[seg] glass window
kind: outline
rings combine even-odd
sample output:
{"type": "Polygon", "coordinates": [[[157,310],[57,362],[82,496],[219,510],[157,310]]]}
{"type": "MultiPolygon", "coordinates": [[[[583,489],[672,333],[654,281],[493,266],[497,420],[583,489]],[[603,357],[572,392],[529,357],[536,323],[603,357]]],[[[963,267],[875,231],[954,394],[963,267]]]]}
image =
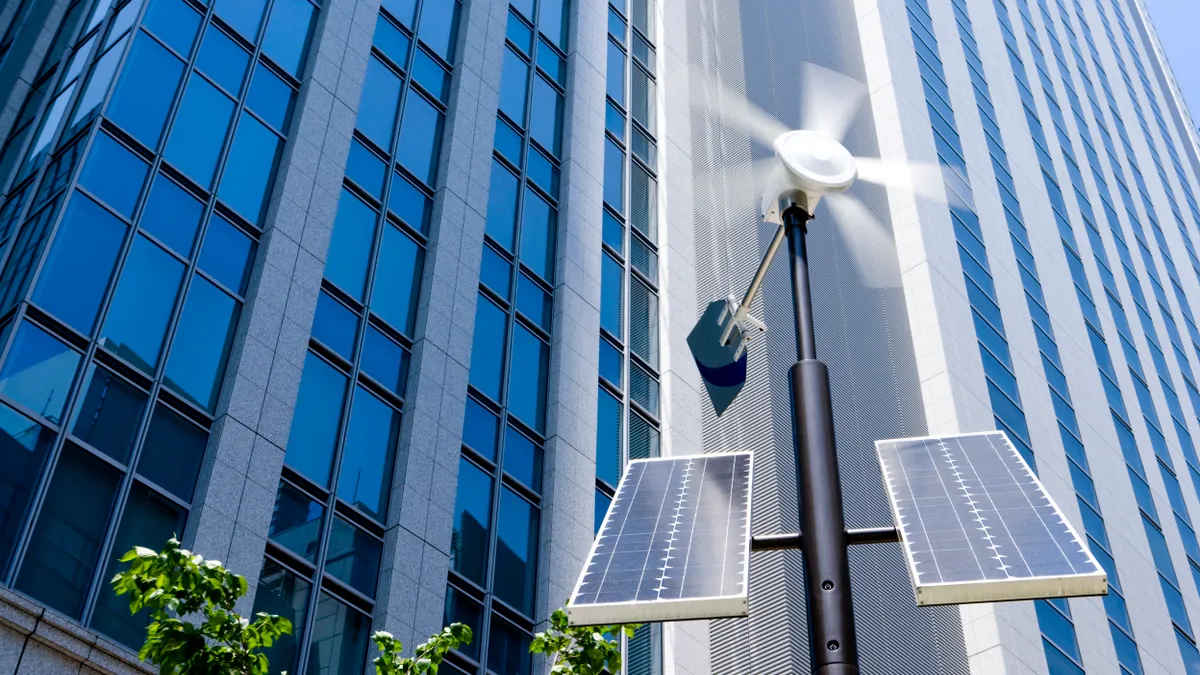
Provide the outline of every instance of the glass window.
{"type": "Polygon", "coordinates": [[[377,213],[363,201],[347,190],[343,189],[327,257],[324,276],[357,300],[362,300],[376,223],[377,213]]]}
{"type": "Polygon", "coordinates": [[[450,73],[423,50],[419,49],[415,51],[412,69],[413,79],[438,100],[445,103],[449,92],[450,78],[450,73]]]}
{"type": "Polygon", "coordinates": [[[312,675],[355,675],[364,672],[369,640],[370,618],[350,608],[322,591],[316,609],[311,639],[308,672],[312,675]]]}
{"type": "Polygon", "coordinates": [[[148,171],[147,163],[105,133],[98,133],[90,150],[80,178],[80,184],[94,195],[127,218],[132,218],[134,210],[148,171]]]}
{"type": "Polygon", "coordinates": [[[209,24],[204,36],[196,63],[197,68],[233,96],[239,96],[248,69],[250,54],[226,34],[215,24],[209,24]]]}
{"type": "Polygon", "coordinates": [[[565,50],[566,46],[566,33],[568,25],[567,14],[567,0],[542,0],[539,4],[538,19],[539,30],[555,44],[565,50]]]}
{"type": "Polygon", "coordinates": [[[191,501],[207,443],[207,433],[161,403],[156,406],[147,434],[143,450],[138,462],[137,473],[185,501],[191,501]]]}
{"type": "Polygon", "coordinates": [[[616,43],[609,39],[607,48],[606,94],[620,106],[625,107],[624,93],[625,89],[625,51],[616,43]]]}
{"type": "Polygon", "coordinates": [[[512,264],[490,246],[484,245],[483,250],[480,279],[483,284],[502,298],[506,300],[511,300],[511,280],[512,264]]]}
{"type": "Polygon", "coordinates": [[[506,49],[502,69],[499,108],[504,113],[520,127],[524,127],[526,120],[525,115],[529,68],[526,62],[515,52],[510,49],[506,49]]]}
{"type": "Polygon", "coordinates": [[[396,155],[398,163],[432,188],[435,184],[438,159],[438,152],[442,131],[442,114],[435,106],[422,96],[413,92],[407,97],[400,132],[400,140],[396,155]]]}
{"type": "Polygon", "coordinates": [[[600,339],[599,371],[600,375],[616,386],[622,386],[623,376],[623,352],[606,339],[600,339]]]}
{"type": "Polygon", "coordinates": [[[359,385],[355,392],[340,466],[337,493],[340,498],[380,521],[385,519],[393,467],[393,459],[399,433],[400,415],[390,406],[359,385]]]}
{"type": "Polygon", "coordinates": [[[621,401],[604,387],[599,387],[598,396],[598,406],[596,472],[597,478],[615,487],[618,483],[621,472],[621,456],[623,408],[621,401]]]}
{"type": "Polygon", "coordinates": [[[602,257],[601,296],[601,327],[617,338],[623,338],[621,327],[623,316],[623,282],[624,270],[623,265],[606,253],[602,257]]]}
{"type": "Polygon", "coordinates": [[[659,390],[659,384],[657,379],[636,362],[631,361],[630,372],[630,386],[629,393],[632,400],[636,402],[652,414],[658,416],[659,390]]]}
{"type": "Polygon", "coordinates": [[[469,378],[469,383],[496,401],[500,401],[504,361],[504,349],[506,340],[508,315],[494,303],[481,294],[477,303],[474,337],[469,378]]]}
{"type": "Polygon", "coordinates": [[[529,616],[533,616],[536,579],[536,563],[539,521],[539,513],[531,504],[507,488],[503,488],[500,501],[500,513],[498,519],[498,546],[495,564],[495,577],[505,581],[494,588],[495,596],[529,616]]]}
{"type": "Polygon", "coordinates": [[[451,0],[445,0],[437,2],[426,2],[422,3],[418,34],[421,40],[448,63],[454,63],[454,44],[459,3],[451,0]]]}
{"type": "Polygon", "coordinates": [[[631,237],[631,262],[636,269],[641,272],[654,283],[657,283],[658,273],[658,260],[656,252],[638,236],[631,237]]]}
{"type": "MultiPolygon", "coordinates": [[[[119,558],[135,546],[147,546],[158,550],[170,537],[182,538],[186,515],[182,509],[144,485],[135,482],[130,492],[103,580],[110,580],[118,572],[119,558]]],[[[132,649],[139,649],[145,641],[147,627],[151,619],[150,612],[143,610],[134,615],[130,614],[128,596],[117,596],[106,583],[99,595],[91,626],[132,649]]]]}
{"type": "Polygon", "coordinates": [[[100,333],[100,339],[103,346],[146,373],[153,374],[159,360],[168,325],[185,269],[183,263],[144,236],[137,236],[126,260],[100,333]]]}
{"type": "Polygon", "coordinates": [[[537,64],[552,80],[565,87],[567,70],[566,65],[566,60],[554,50],[547,46],[544,38],[539,42],[543,46],[538,50],[537,59],[537,64]]]}
{"type": "Polygon", "coordinates": [[[521,248],[520,261],[545,280],[552,283],[554,279],[555,245],[557,218],[557,212],[550,204],[528,187],[525,192],[521,232],[521,248]]]}
{"type": "Polygon", "coordinates": [[[288,123],[295,99],[295,91],[267,67],[260,63],[256,66],[253,80],[246,101],[247,107],[261,117],[278,131],[287,132],[288,123]]]}
{"type": "Polygon", "coordinates": [[[335,516],[332,524],[325,568],[326,572],[369,597],[374,597],[378,578],[383,543],[339,517],[335,516]]]}
{"type": "Polygon", "coordinates": [[[216,0],[215,9],[216,13],[233,27],[249,41],[255,42],[261,25],[267,0],[216,0]]]}
{"type": "Polygon", "coordinates": [[[594,533],[598,535],[603,524],[604,519],[611,504],[612,499],[598,489],[595,491],[594,508],[594,533]]]}
{"type": "Polygon", "coordinates": [[[294,628],[292,634],[282,635],[271,646],[261,651],[268,658],[271,668],[289,672],[295,672],[299,649],[298,636],[301,632],[297,627],[304,626],[306,621],[306,610],[311,587],[309,583],[268,558],[264,563],[259,579],[252,612],[262,612],[278,615],[289,620],[294,628]]]}
{"type": "Polygon", "coordinates": [[[71,200],[40,275],[32,300],[83,334],[90,334],[101,302],[113,271],[119,249],[127,227],[96,203],[77,192],[71,200]]]}
{"type": "Polygon", "coordinates": [[[71,432],[74,436],[122,463],[126,463],[135,443],[139,424],[147,399],[146,393],[114,375],[108,370],[93,363],[89,368],[86,388],[77,403],[74,423],[71,432]]]}
{"type": "Polygon", "coordinates": [[[533,148],[529,154],[526,169],[528,179],[541,188],[553,198],[557,199],[559,195],[559,178],[560,172],[557,166],[540,150],[533,148]]]}
{"type": "Polygon", "coordinates": [[[4,508],[0,510],[0,569],[7,569],[31,499],[50,445],[54,439],[54,433],[4,404],[0,404],[0,464],[5,468],[0,474],[0,494],[4,495],[4,508]]]}
{"type": "Polygon", "coordinates": [[[364,341],[363,350],[360,366],[361,370],[397,394],[403,396],[405,389],[409,356],[406,350],[373,326],[368,326],[364,341]]]}
{"type": "Polygon", "coordinates": [[[530,635],[516,627],[496,614],[491,615],[491,629],[489,633],[488,670],[507,675],[532,675],[531,656],[528,651],[532,640],[530,635]]]}
{"type": "Polygon", "coordinates": [[[542,485],[542,448],[522,433],[510,426],[506,431],[504,451],[504,471],[535,491],[540,493],[542,485]]]}
{"type": "Polygon", "coordinates": [[[170,108],[183,73],[184,64],[149,36],[139,33],[135,39],[133,46],[107,109],[107,116],[138,140],[153,149],[158,146],[170,108]]]}
{"type": "Polygon", "coordinates": [[[657,242],[657,182],[639,165],[633,162],[630,174],[630,194],[629,217],[632,227],[643,235],[651,242],[657,242]]]}
{"type": "Polygon", "coordinates": [[[490,183],[486,227],[486,233],[505,249],[510,251],[514,250],[516,220],[518,201],[519,178],[497,160],[493,160],[490,183]]]}
{"type": "Polygon", "coordinates": [[[624,140],[625,134],[625,120],[624,113],[619,109],[610,101],[606,101],[605,129],[619,139],[624,140]]]}
{"type": "Polygon", "coordinates": [[[347,377],[310,352],[306,359],[292,422],[285,459],[287,464],[323,487],[329,486],[332,463],[347,386],[347,377]]]}
{"type": "Polygon", "coordinates": [[[316,562],[324,506],[295,487],[285,482],[280,482],[269,530],[269,537],[276,542],[312,563],[316,562]]]}
{"type": "Polygon", "coordinates": [[[635,65],[632,69],[630,90],[631,98],[631,113],[634,119],[653,134],[656,130],[656,83],[640,66],[635,65]]]}
{"type": "Polygon", "coordinates": [[[390,152],[394,138],[394,126],[400,100],[402,83],[400,77],[376,58],[372,57],[368,62],[359,109],[357,128],[384,150],[390,152]]]}
{"type": "Polygon", "coordinates": [[[655,369],[658,365],[658,296],[640,280],[635,278],[631,282],[630,291],[629,344],[631,351],[644,359],[655,369]]]}
{"type": "Polygon", "coordinates": [[[214,212],[205,235],[203,248],[199,260],[199,268],[238,294],[244,293],[249,277],[256,247],[255,242],[240,229],[221,216],[214,212]]]}
{"type": "Polygon", "coordinates": [[[610,138],[605,138],[605,145],[603,193],[605,203],[618,212],[623,212],[624,200],[624,154],[620,147],[610,138]]]}
{"type": "Polygon", "coordinates": [[[432,204],[430,198],[420,189],[398,171],[394,175],[388,198],[388,209],[396,215],[402,221],[418,231],[427,234],[432,204]]]}
{"type": "Polygon", "coordinates": [[[614,249],[619,254],[623,253],[624,233],[624,227],[620,221],[607,210],[603,210],[603,229],[602,234],[603,242],[614,249]]]}
{"type": "Polygon", "coordinates": [[[463,431],[463,443],[494,462],[496,455],[497,435],[499,422],[496,415],[472,398],[468,396],[467,400],[463,431]]]}
{"type": "Polygon", "coordinates": [[[629,420],[629,441],[628,451],[629,459],[639,459],[655,457],[659,457],[659,431],[639,414],[631,412],[629,420]]]}
{"type": "Polygon", "coordinates": [[[68,443],[60,457],[39,515],[15,587],[46,605],[72,618],[80,618],[89,585],[98,562],[100,550],[119,482],[119,476],[116,471],[91,454],[68,443]]]}
{"type": "Polygon", "coordinates": [[[552,308],[552,298],[541,286],[525,273],[521,273],[518,278],[517,301],[517,308],[522,314],[544,330],[550,331],[552,308]]]}
{"type": "Polygon", "coordinates": [[[493,483],[491,477],[465,458],[460,458],[455,514],[450,553],[450,565],[453,570],[481,586],[485,584],[493,483]]]}
{"type": "Polygon", "coordinates": [[[234,102],[197,74],[193,74],[190,79],[183,100],[172,127],[164,157],[205,188],[211,188],[215,175],[217,164],[226,135],[232,121],[234,102]]]}
{"type": "Polygon", "coordinates": [[[562,95],[542,77],[538,76],[534,80],[534,88],[530,128],[531,137],[557,157],[561,154],[562,121],[564,104],[562,95]]]}
{"type": "Polygon", "coordinates": [[[321,291],[318,297],[312,332],[312,336],[331,349],[348,360],[352,359],[355,345],[358,315],[324,291],[321,291]]]}
{"type": "Polygon", "coordinates": [[[232,339],[236,328],[240,307],[238,301],[205,279],[198,276],[193,279],[175,337],[166,372],[166,384],[194,403],[209,411],[215,408],[232,339]]]}
{"type": "MultiPolygon", "coordinates": [[[[481,635],[482,606],[466,594],[451,586],[447,586],[447,592],[444,610],[444,626],[453,623],[463,623],[470,627],[474,638],[470,644],[461,645],[458,650],[470,658],[478,660],[479,656],[479,646],[481,635]]],[[[442,664],[444,668],[448,664],[442,664]]]]}
{"type": "Polygon", "coordinates": [[[411,43],[410,38],[393,24],[384,14],[380,14],[376,22],[376,27],[372,41],[373,45],[392,61],[397,67],[402,68],[406,67],[408,61],[407,57],[411,43]]]}
{"type": "Polygon", "coordinates": [[[74,114],[71,120],[71,125],[62,137],[68,139],[94,118],[104,100],[115,73],[118,63],[124,51],[124,38],[119,43],[108,50],[95,64],[90,73],[87,85],[80,97],[74,114]]]}
{"type": "Polygon", "coordinates": [[[523,326],[517,323],[512,348],[512,364],[510,370],[508,404],[510,413],[516,416],[539,433],[544,433],[546,416],[545,407],[547,391],[547,379],[549,355],[549,346],[523,326]]]}
{"type": "Polygon", "coordinates": [[[412,26],[416,8],[417,0],[382,0],[382,5],[387,11],[404,25],[410,27],[412,26]]]}
{"type": "Polygon", "coordinates": [[[494,145],[496,150],[513,164],[519,166],[521,162],[521,152],[523,145],[523,136],[502,118],[498,116],[496,121],[494,145]]]}
{"type": "Polygon", "coordinates": [[[156,177],[139,222],[140,227],[183,256],[189,256],[203,215],[204,205],[189,192],[185,190],[172,180],[161,174],[156,177]]]}
{"type": "Polygon", "coordinates": [[[385,162],[366,147],[355,137],[351,143],[347,164],[346,175],[358,185],[370,194],[378,199],[382,199],[386,172],[385,162]]]}
{"type": "Polygon", "coordinates": [[[8,355],[0,371],[0,392],[54,423],[60,422],[67,395],[79,364],[80,355],[50,334],[34,324],[25,321],[19,326],[8,355]]]}
{"type": "Polygon", "coordinates": [[[296,77],[300,76],[311,30],[314,11],[312,4],[306,0],[275,0],[267,27],[261,44],[263,52],[286,71],[296,77]]]}
{"type": "Polygon", "coordinates": [[[510,10],[507,21],[506,37],[520,49],[524,54],[528,54],[532,51],[533,31],[529,24],[516,13],[510,10]]]}
{"type": "Polygon", "coordinates": [[[200,19],[199,14],[182,0],[153,0],[143,20],[143,25],[184,57],[188,55],[194,42],[200,19]]]}
{"type": "Polygon", "coordinates": [[[413,335],[418,292],[422,270],[422,252],[418,244],[398,228],[388,224],[384,229],[376,264],[371,299],[371,309],[387,322],[407,335],[413,335]]]}
{"type": "Polygon", "coordinates": [[[243,111],[225,167],[219,191],[219,198],[252,223],[260,225],[270,194],[271,183],[276,162],[282,147],[282,140],[270,129],[248,113],[243,111]]]}

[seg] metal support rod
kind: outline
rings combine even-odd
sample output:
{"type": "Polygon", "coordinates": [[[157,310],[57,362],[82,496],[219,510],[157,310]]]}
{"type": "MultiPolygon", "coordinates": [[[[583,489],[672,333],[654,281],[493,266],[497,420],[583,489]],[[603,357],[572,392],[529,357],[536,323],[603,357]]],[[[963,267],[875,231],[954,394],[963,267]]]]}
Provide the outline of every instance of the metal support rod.
{"type": "MultiPolygon", "coordinates": [[[[846,538],[849,545],[896,543],[900,541],[899,531],[894,527],[876,527],[874,528],[859,528],[846,530],[846,538]]],[[[803,548],[803,535],[799,533],[783,533],[757,536],[751,538],[751,548],[753,552],[798,549],[803,548]]]]}
{"type": "Polygon", "coordinates": [[[844,524],[841,486],[837,461],[828,367],[817,359],[805,241],[805,226],[811,215],[795,205],[784,210],[782,219],[790,241],[792,286],[799,360],[791,369],[791,387],[801,530],[804,534],[802,547],[814,675],[858,675],[858,658],[848,563],[848,539],[844,524]]]}
{"type": "Polygon", "coordinates": [[[735,327],[743,321],[748,314],[750,305],[754,298],[776,253],[781,246],[786,232],[786,227],[781,224],[777,230],[741,302],[732,319],[725,327],[722,333],[720,343],[723,346],[727,344],[735,327]]]}

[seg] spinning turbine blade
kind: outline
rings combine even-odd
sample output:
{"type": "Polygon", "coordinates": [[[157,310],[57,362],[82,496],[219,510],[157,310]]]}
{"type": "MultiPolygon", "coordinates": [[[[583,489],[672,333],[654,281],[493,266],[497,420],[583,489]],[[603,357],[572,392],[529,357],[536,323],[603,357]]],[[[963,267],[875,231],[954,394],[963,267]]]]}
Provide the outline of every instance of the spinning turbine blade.
{"type": "Polygon", "coordinates": [[[742,130],[754,140],[766,147],[771,147],[776,138],[789,130],[787,126],[748,100],[745,95],[727,88],[700,67],[692,67],[689,72],[689,77],[694,81],[699,81],[709,93],[709,97],[701,99],[701,104],[727,123],[742,130]]]}
{"type": "Polygon", "coordinates": [[[898,187],[911,189],[916,197],[933,200],[940,203],[955,206],[962,206],[961,201],[953,192],[946,189],[941,165],[936,163],[895,161],[871,157],[856,157],[855,161],[858,169],[858,179],[887,187],[898,187]]]}
{"type": "Polygon", "coordinates": [[[831,70],[807,62],[803,69],[800,102],[800,128],[820,132],[840,142],[861,108],[867,94],[865,85],[851,78],[831,70]]]}
{"type": "Polygon", "coordinates": [[[894,246],[890,231],[880,220],[875,217],[859,199],[842,193],[825,194],[824,201],[833,217],[838,231],[857,269],[859,279],[864,286],[872,288],[899,288],[900,282],[890,265],[881,265],[880,261],[886,260],[894,256],[894,246]]]}

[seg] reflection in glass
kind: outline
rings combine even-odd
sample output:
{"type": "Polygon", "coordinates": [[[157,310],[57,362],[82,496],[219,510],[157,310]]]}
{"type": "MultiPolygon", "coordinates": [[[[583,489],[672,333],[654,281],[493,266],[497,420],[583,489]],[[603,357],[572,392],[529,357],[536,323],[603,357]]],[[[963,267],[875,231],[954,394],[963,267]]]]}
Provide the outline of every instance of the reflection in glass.
{"type": "Polygon", "coordinates": [[[456,27],[459,2],[426,2],[422,3],[419,25],[419,38],[448,63],[454,63],[454,39],[456,35],[456,27]]]}
{"type": "Polygon", "coordinates": [[[534,594],[536,585],[536,558],[539,523],[539,513],[532,505],[507,488],[503,488],[501,495],[495,568],[495,577],[505,581],[494,588],[495,596],[529,616],[533,615],[534,594]]]}
{"type": "Polygon", "coordinates": [[[4,508],[0,510],[0,569],[7,569],[23,521],[50,445],[54,438],[54,433],[4,404],[0,404],[0,466],[4,466],[4,471],[0,471],[0,494],[5,495],[4,508]]]}
{"type": "Polygon", "coordinates": [[[491,246],[484,245],[481,264],[480,281],[488,288],[505,300],[511,300],[511,291],[510,293],[512,265],[509,261],[494,250],[491,246]]]}
{"type": "Polygon", "coordinates": [[[510,49],[506,49],[504,55],[499,104],[499,109],[520,127],[524,128],[526,120],[526,96],[528,85],[529,66],[518,54],[510,49]]]}
{"type": "Polygon", "coordinates": [[[407,57],[411,42],[410,38],[406,35],[381,13],[377,19],[372,44],[395,64],[398,68],[405,68],[407,63],[407,57]]]}
{"type": "Polygon", "coordinates": [[[471,629],[474,638],[471,643],[459,647],[459,651],[472,659],[479,660],[479,645],[482,635],[481,631],[482,607],[468,595],[451,586],[447,586],[447,593],[444,607],[443,624],[448,625],[455,623],[464,623],[471,629]]]}
{"type": "Polygon", "coordinates": [[[268,67],[260,63],[256,67],[252,83],[246,99],[246,106],[278,131],[284,133],[288,132],[288,123],[295,98],[295,91],[268,67]]]}
{"type": "Polygon", "coordinates": [[[594,507],[594,534],[598,534],[603,524],[603,521],[611,504],[612,499],[597,489],[595,492],[594,507]]]}
{"type": "Polygon", "coordinates": [[[263,52],[290,74],[299,77],[304,63],[305,48],[312,29],[314,10],[312,4],[305,0],[275,0],[265,34],[262,41],[263,52]]]}
{"type": "Polygon", "coordinates": [[[173,100],[183,72],[184,64],[149,36],[139,32],[135,39],[131,52],[122,70],[120,79],[107,108],[107,116],[138,140],[153,149],[157,148],[173,100]]]}
{"type": "Polygon", "coordinates": [[[425,193],[406,178],[397,170],[394,175],[388,198],[388,209],[399,217],[401,221],[418,231],[427,234],[431,209],[431,201],[425,193]]]}
{"type": "Polygon", "coordinates": [[[19,327],[8,355],[0,371],[0,392],[54,423],[58,423],[63,413],[66,397],[80,360],[79,354],[41,328],[25,320],[19,327]]]}
{"type": "Polygon", "coordinates": [[[75,329],[87,335],[91,333],[101,301],[113,270],[126,226],[92,200],[77,192],[72,196],[33,294],[33,301],[75,329]]]}
{"type": "Polygon", "coordinates": [[[540,75],[534,79],[534,90],[531,115],[530,136],[555,156],[561,155],[561,145],[564,101],[562,95],[540,75]]]}
{"type": "Polygon", "coordinates": [[[80,176],[80,184],[98,198],[128,218],[132,218],[134,209],[149,168],[146,162],[103,132],[96,136],[80,176]]]}
{"type": "Polygon", "coordinates": [[[70,125],[62,137],[67,138],[73,135],[93,120],[108,91],[120,59],[124,52],[125,38],[118,42],[96,61],[91,70],[87,84],[80,97],[70,125]]]}
{"type": "Polygon", "coordinates": [[[365,146],[355,137],[351,142],[346,171],[347,176],[370,194],[381,199],[386,175],[386,167],[383,161],[365,146]]]}
{"type": "Polygon", "coordinates": [[[324,276],[337,285],[355,299],[362,301],[374,233],[377,213],[352,193],[343,189],[328,251],[324,276]]]}
{"type": "Polygon", "coordinates": [[[281,480],[269,529],[269,537],[276,542],[312,563],[316,562],[321,522],[325,506],[289,484],[281,480]]]}
{"type": "Polygon", "coordinates": [[[430,187],[435,187],[438,153],[442,132],[443,115],[435,106],[422,96],[411,91],[405,101],[404,112],[400,129],[400,139],[396,154],[397,161],[417,178],[430,187]]]}
{"type": "Polygon", "coordinates": [[[205,234],[203,247],[199,261],[199,267],[228,288],[239,294],[244,293],[249,277],[256,247],[254,241],[240,229],[218,214],[214,213],[205,234]]]}
{"type": "Polygon", "coordinates": [[[393,466],[393,457],[399,431],[400,415],[391,407],[359,385],[355,392],[341,462],[337,487],[338,496],[378,520],[383,520],[387,504],[393,466]]]}
{"type": "Polygon", "coordinates": [[[243,112],[226,164],[218,194],[219,198],[252,223],[259,225],[269,197],[274,168],[282,146],[282,140],[271,130],[248,113],[243,112]]]}
{"type": "Polygon", "coordinates": [[[449,92],[450,78],[450,73],[423,50],[417,49],[414,55],[413,70],[413,79],[423,87],[438,100],[445,103],[449,92]]]}
{"type": "Polygon", "coordinates": [[[358,114],[357,128],[383,149],[387,151],[391,149],[394,138],[394,125],[400,99],[402,84],[400,77],[377,58],[371,57],[368,62],[358,114]]]}
{"type": "Polygon", "coordinates": [[[542,448],[522,433],[510,426],[506,430],[503,467],[505,472],[536,492],[541,492],[542,462],[542,448]]]}
{"type": "Polygon", "coordinates": [[[203,213],[204,204],[163,174],[156,176],[138,225],[170,248],[186,257],[190,255],[203,213]]]}
{"type": "Polygon", "coordinates": [[[497,160],[493,160],[489,190],[486,226],[486,233],[505,249],[510,252],[514,250],[516,220],[518,201],[519,178],[497,160]]]}
{"type": "Polygon", "coordinates": [[[473,397],[467,397],[463,433],[463,443],[490,460],[494,461],[496,456],[497,436],[499,423],[496,415],[479,403],[473,397]]]}
{"type": "Polygon", "coordinates": [[[44,604],[74,619],[80,618],[90,581],[97,565],[101,546],[120,477],[116,471],[89,453],[69,444],[58,461],[21,567],[15,587],[44,604]]]}
{"type": "Polygon", "coordinates": [[[489,632],[488,667],[491,671],[508,675],[532,675],[531,656],[529,652],[532,637],[502,618],[497,614],[493,614],[491,620],[491,628],[489,632]]]}
{"type": "Polygon", "coordinates": [[[407,351],[372,325],[367,327],[359,369],[398,395],[404,395],[409,356],[407,351]]]}
{"type": "Polygon", "coordinates": [[[220,154],[223,147],[226,134],[232,121],[235,102],[196,73],[190,79],[179,110],[176,115],[165,151],[164,157],[206,189],[211,188],[220,154]]]}
{"type": "Polygon", "coordinates": [[[371,299],[371,310],[405,335],[413,335],[417,301],[417,291],[419,287],[422,268],[421,248],[410,237],[399,229],[388,224],[384,229],[376,264],[371,299]]]}
{"type": "Polygon", "coordinates": [[[608,391],[606,387],[600,386],[598,393],[597,445],[596,460],[596,477],[616,488],[619,479],[621,460],[620,456],[623,412],[621,401],[608,391]]]}
{"type": "Polygon", "coordinates": [[[518,322],[513,339],[508,398],[509,412],[536,431],[542,434],[545,430],[548,363],[549,359],[549,346],[518,322]]]}
{"type": "Polygon", "coordinates": [[[347,378],[329,364],[310,352],[306,359],[284,462],[323,487],[329,487],[332,462],[346,390],[347,378]]]}
{"type": "Polygon", "coordinates": [[[210,412],[215,408],[240,308],[236,300],[202,277],[195,276],[174,338],[174,345],[167,365],[165,382],[183,396],[210,412]]]}
{"type": "Polygon", "coordinates": [[[116,376],[108,370],[93,363],[89,368],[86,388],[77,403],[75,418],[71,431],[74,436],[122,463],[126,463],[135,442],[138,426],[147,398],[145,393],[116,376]]]}
{"type": "Polygon", "coordinates": [[[326,572],[369,597],[374,597],[379,571],[382,552],[382,542],[350,524],[339,516],[335,516],[332,524],[325,566],[326,572]]]}
{"type": "Polygon", "coordinates": [[[252,613],[264,612],[278,615],[290,621],[294,628],[292,634],[282,636],[270,647],[261,651],[268,659],[272,670],[295,672],[299,649],[298,636],[301,632],[297,627],[305,626],[306,610],[311,584],[273,561],[267,558],[264,562],[258,583],[252,613]]]}
{"type": "Polygon", "coordinates": [[[100,335],[102,345],[146,373],[152,374],[159,361],[165,334],[184,272],[184,264],[144,236],[137,236],[124,265],[105,320],[100,335]]]}
{"type": "Polygon", "coordinates": [[[517,298],[517,308],[521,313],[547,332],[550,328],[552,308],[552,299],[548,293],[527,275],[523,273],[519,275],[517,298]]]}
{"type": "Polygon", "coordinates": [[[152,0],[143,21],[143,25],[183,56],[187,56],[190,52],[200,20],[200,15],[183,0],[152,0]]]}
{"type": "Polygon", "coordinates": [[[307,671],[308,675],[359,675],[364,671],[368,646],[370,618],[350,608],[322,591],[317,603],[310,647],[307,671]]]}
{"type": "Polygon", "coordinates": [[[252,42],[256,41],[267,0],[216,0],[216,13],[239,32],[243,37],[252,42]]]}
{"type": "Polygon", "coordinates": [[[234,96],[239,96],[248,68],[250,56],[242,47],[227,35],[215,24],[209,24],[202,41],[199,55],[196,61],[196,66],[230,94],[234,96]]]}
{"type": "Polygon", "coordinates": [[[557,222],[557,211],[530,188],[526,188],[521,230],[521,248],[520,255],[521,261],[544,280],[553,284],[554,279],[555,237],[557,222]]]}
{"type": "Polygon", "coordinates": [[[353,358],[356,335],[358,316],[348,308],[325,291],[321,291],[318,297],[312,330],[312,336],[335,352],[348,360],[353,358]]]}
{"type": "Polygon", "coordinates": [[[501,388],[503,380],[504,348],[506,340],[508,314],[481,293],[477,303],[469,383],[497,402],[501,401],[501,388]]]}
{"type": "Polygon", "coordinates": [[[160,402],[154,411],[137,468],[138,473],[186,502],[191,502],[207,442],[207,433],[160,402]]]}
{"type": "Polygon", "coordinates": [[[492,497],[492,478],[465,458],[460,458],[455,512],[450,555],[450,568],[482,587],[485,583],[492,497]]]}

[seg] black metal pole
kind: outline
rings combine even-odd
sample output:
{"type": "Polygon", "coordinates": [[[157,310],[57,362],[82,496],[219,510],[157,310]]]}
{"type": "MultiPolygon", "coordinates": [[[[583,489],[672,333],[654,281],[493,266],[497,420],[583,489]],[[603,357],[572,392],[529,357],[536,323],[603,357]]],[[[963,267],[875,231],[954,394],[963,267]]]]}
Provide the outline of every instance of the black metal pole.
{"type": "Polygon", "coordinates": [[[797,341],[798,361],[791,370],[793,416],[796,439],[796,459],[804,571],[809,611],[814,675],[857,675],[859,671],[848,562],[848,543],[844,523],[841,486],[837,462],[828,368],[817,359],[805,241],[806,225],[811,216],[799,207],[791,206],[783,212],[783,222],[788,231],[797,341]]]}

